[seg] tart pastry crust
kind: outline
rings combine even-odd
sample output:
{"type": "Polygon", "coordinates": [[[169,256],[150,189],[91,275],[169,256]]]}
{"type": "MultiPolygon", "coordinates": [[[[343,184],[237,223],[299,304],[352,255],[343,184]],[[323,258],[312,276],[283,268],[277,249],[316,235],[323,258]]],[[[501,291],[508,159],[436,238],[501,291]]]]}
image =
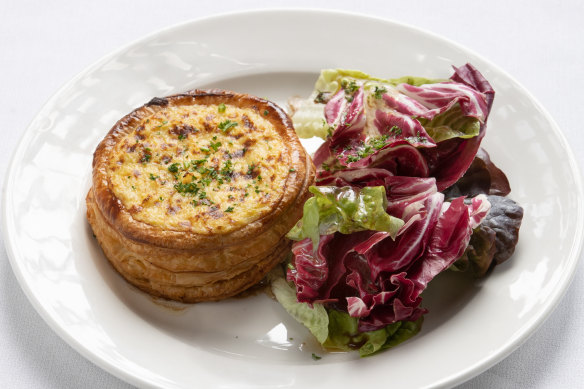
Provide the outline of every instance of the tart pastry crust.
{"type": "Polygon", "coordinates": [[[303,204],[309,196],[308,187],[314,183],[314,165],[302,146],[286,113],[274,103],[249,95],[220,90],[196,90],[153,100],[119,120],[97,147],[93,160],[93,184],[87,195],[87,218],[106,256],[113,266],[127,281],[152,295],[185,302],[220,300],[237,294],[260,281],[273,266],[282,261],[289,251],[291,243],[284,235],[301,217],[303,204]]]}

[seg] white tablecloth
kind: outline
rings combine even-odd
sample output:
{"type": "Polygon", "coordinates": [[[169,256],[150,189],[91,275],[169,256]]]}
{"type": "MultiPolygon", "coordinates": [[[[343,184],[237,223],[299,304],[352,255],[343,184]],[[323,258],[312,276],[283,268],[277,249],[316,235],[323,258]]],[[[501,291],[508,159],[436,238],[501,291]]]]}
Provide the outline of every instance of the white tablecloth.
{"type": "MultiPolygon", "coordinates": [[[[0,132],[0,173],[5,176],[12,152],[29,123],[44,103],[63,84],[87,66],[109,52],[154,31],[179,22],[229,11],[280,7],[329,8],[331,3],[317,0],[287,1],[241,1],[229,0],[198,2],[190,0],[158,1],[147,0],[137,1],[102,0],[98,2],[68,1],[22,1],[0,0],[0,132]]],[[[456,41],[489,59],[516,78],[546,107],[569,139],[580,166],[584,166],[584,64],[584,2],[577,0],[561,1],[518,1],[500,0],[484,2],[431,0],[425,1],[361,1],[335,0],[335,9],[383,17],[423,28],[456,41]]],[[[0,388],[125,388],[129,385],[102,370],[82,357],[54,333],[31,306],[14,277],[7,257],[4,242],[0,242],[0,388]]],[[[584,266],[581,260],[577,273],[564,298],[549,318],[524,345],[500,363],[460,387],[466,388],[569,388],[584,387],[584,335],[581,328],[584,321],[584,266]]]]}

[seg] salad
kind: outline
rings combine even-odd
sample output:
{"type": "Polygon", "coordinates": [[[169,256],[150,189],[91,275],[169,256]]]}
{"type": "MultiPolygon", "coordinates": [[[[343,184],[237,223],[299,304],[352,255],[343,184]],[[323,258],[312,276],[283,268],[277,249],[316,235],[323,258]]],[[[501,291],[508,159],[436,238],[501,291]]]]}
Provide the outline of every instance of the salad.
{"type": "Polygon", "coordinates": [[[480,148],[495,94],[489,82],[470,63],[456,69],[450,79],[429,79],[418,77],[382,79],[354,70],[322,70],[310,98],[295,100],[291,103],[295,128],[301,137],[319,136],[325,140],[312,158],[317,168],[316,185],[309,188],[313,195],[304,205],[302,218],[286,236],[295,241],[284,276],[272,276],[271,287],[276,298],[295,319],[304,324],[325,348],[345,350],[358,350],[361,356],[367,356],[405,341],[420,331],[426,311],[422,303],[422,293],[435,276],[444,271],[465,271],[482,278],[495,266],[510,258],[517,244],[523,209],[507,196],[510,192],[509,182],[502,171],[494,165],[486,151],[480,148]]]}

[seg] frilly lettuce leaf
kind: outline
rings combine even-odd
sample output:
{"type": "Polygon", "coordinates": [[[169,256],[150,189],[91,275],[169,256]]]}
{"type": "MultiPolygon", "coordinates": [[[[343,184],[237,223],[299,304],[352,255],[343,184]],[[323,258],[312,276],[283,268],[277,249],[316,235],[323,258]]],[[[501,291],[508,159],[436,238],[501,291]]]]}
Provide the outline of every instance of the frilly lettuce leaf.
{"type": "Polygon", "coordinates": [[[348,351],[358,347],[360,356],[364,357],[385,349],[393,347],[416,335],[420,331],[424,317],[422,317],[416,321],[399,321],[378,330],[365,332],[359,332],[357,318],[350,317],[347,313],[332,309],[328,310],[329,320],[328,338],[323,344],[326,348],[338,349],[348,351]]]}
{"type": "Polygon", "coordinates": [[[306,327],[324,347],[334,349],[349,351],[358,348],[361,357],[370,355],[384,349],[393,347],[417,334],[421,328],[423,317],[413,322],[400,321],[375,331],[359,332],[357,318],[350,317],[347,313],[331,309],[325,309],[323,305],[315,303],[311,306],[307,303],[297,302],[295,289],[282,277],[272,278],[271,285],[272,291],[278,301],[291,316],[306,327]]]}
{"type": "Polygon", "coordinates": [[[318,93],[322,92],[329,93],[336,93],[341,87],[343,80],[350,81],[354,81],[358,80],[363,82],[368,81],[375,81],[383,83],[391,83],[389,80],[373,77],[368,74],[358,70],[336,69],[323,69],[315,85],[315,91],[318,93]]]}
{"type": "Polygon", "coordinates": [[[384,84],[395,85],[405,83],[416,86],[441,82],[446,80],[440,79],[432,79],[421,77],[406,76],[393,79],[384,79],[372,76],[359,70],[339,69],[323,69],[315,85],[315,92],[335,93],[340,89],[343,81],[357,81],[361,84],[371,81],[372,82],[384,84]]]}
{"type": "Polygon", "coordinates": [[[309,329],[311,332],[321,344],[325,342],[328,336],[328,332],[329,318],[326,310],[322,304],[312,304],[312,308],[308,303],[301,303],[297,301],[296,292],[294,288],[288,284],[288,283],[283,277],[275,278],[271,281],[271,288],[273,293],[278,301],[292,317],[309,329]]]}
{"type": "Polygon", "coordinates": [[[361,188],[328,186],[312,186],[308,189],[315,195],[305,202],[302,219],[291,229],[287,236],[290,239],[299,241],[309,237],[312,241],[314,248],[318,247],[318,243],[321,235],[328,235],[337,232],[345,234],[366,230],[385,231],[394,239],[404,222],[400,219],[392,216],[387,213],[388,200],[383,186],[361,188]]]}
{"type": "Polygon", "coordinates": [[[396,85],[404,83],[416,86],[421,86],[421,85],[437,83],[447,81],[446,79],[431,79],[422,77],[408,76],[404,76],[402,77],[389,80],[392,85],[396,85]]]}
{"type": "MultiPolygon", "coordinates": [[[[302,100],[297,100],[292,103],[294,113],[292,117],[293,124],[299,137],[304,138],[318,137],[325,139],[333,129],[326,123],[324,112],[324,106],[327,101],[344,86],[353,82],[364,87],[368,94],[376,94],[380,91],[388,89],[404,83],[416,86],[441,82],[446,80],[408,76],[392,79],[385,79],[374,77],[361,71],[344,69],[323,69],[315,84],[314,90],[308,99],[302,100]]],[[[443,115],[428,125],[434,129],[432,133],[437,134],[436,142],[458,136],[465,137],[476,136],[477,130],[475,122],[466,120],[460,123],[459,115],[443,115]],[[448,125],[458,119],[455,129],[451,131],[448,125]]]]}
{"type": "Polygon", "coordinates": [[[315,104],[314,99],[310,99],[296,101],[294,105],[294,113],[292,117],[293,125],[298,136],[305,139],[308,138],[317,137],[325,139],[329,133],[329,128],[324,117],[324,104],[316,103],[315,104]]]}
{"type": "Polygon", "coordinates": [[[480,131],[480,121],[476,118],[464,115],[460,106],[456,105],[447,111],[438,115],[429,121],[422,118],[418,119],[426,131],[436,143],[444,141],[455,137],[466,139],[478,136],[480,131]]]}

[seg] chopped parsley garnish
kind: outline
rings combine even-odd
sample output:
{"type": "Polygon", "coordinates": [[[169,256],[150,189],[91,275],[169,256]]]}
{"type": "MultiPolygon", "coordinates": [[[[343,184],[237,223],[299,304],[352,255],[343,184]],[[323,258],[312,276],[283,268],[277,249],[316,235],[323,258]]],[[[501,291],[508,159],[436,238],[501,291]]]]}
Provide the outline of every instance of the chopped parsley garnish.
{"type": "Polygon", "coordinates": [[[315,103],[326,104],[328,101],[328,97],[329,93],[325,92],[318,92],[318,93],[314,100],[315,103]]]}
{"type": "Polygon", "coordinates": [[[312,359],[316,361],[321,359],[323,358],[314,353],[312,353],[312,359]]]}
{"type": "Polygon", "coordinates": [[[168,122],[169,121],[164,121],[159,125],[154,128],[160,128],[167,124],[168,122]]]}
{"type": "Polygon", "coordinates": [[[237,126],[238,124],[237,122],[233,122],[230,120],[225,120],[218,125],[218,127],[221,131],[226,132],[233,127],[237,126]]]}
{"type": "Polygon", "coordinates": [[[186,138],[186,135],[181,133],[178,135],[178,139],[181,140],[182,140],[186,138]]]}
{"type": "Polygon", "coordinates": [[[160,177],[155,175],[151,173],[149,175],[149,179],[154,181],[155,180],[159,178],[160,177]]]}
{"type": "Polygon", "coordinates": [[[174,187],[177,191],[178,192],[182,194],[189,194],[194,195],[198,193],[200,189],[196,184],[197,183],[190,182],[192,183],[183,183],[181,182],[176,184],[175,183],[174,187]]]}
{"type": "Polygon", "coordinates": [[[357,154],[361,159],[366,157],[373,153],[373,150],[371,146],[370,145],[366,145],[362,150],[359,150],[357,154]]]}
{"type": "Polygon", "coordinates": [[[206,157],[205,159],[193,160],[191,160],[191,164],[194,166],[198,166],[206,162],[207,161],[206,157]]]}
{"type": "MultiPolygon", "coordinates": [[[[402,134],[402,130],[398,126],[394,126],[388,131],[395,136],[398,136],[402,134]]],[[[419,135],[419,132],[418,133],[419,135]]]]}
{"type": "Polygon", "coordinates": [[[349,83],[346,79],[341,82],[342,87],[345,92],[345,98],[348,102],[352,102],[353,100],[353,95],[359,88],[359,87],[353,79],[349,83]]]}
{"type": "Polygon", "coordinates": [[[268,110],[264,110],[263,114],[264,116],[268,116],[269,112],[268,110]]]}
{"type": "Polygon", "coordinates": [[[232,164],[231,160],[228,160],[224,162],[224,163],[220,173],[227,178],[231,178],[230,177],[233,173],[232,164]]]}
{"type": "MultiPolygon", "coordinates": [[[[372,154],[376,151],[381,149],[389,143],[388,141],[391,135],[382,135],[382,136],[371,138],[366,142],[361,141],[359,145],[355,146],[350,146],[352,145],[345,146],[344,150],[349,151],[355,150],[357,154],[348,155],[347,162],[355,162],[368,156],[372,154]]],[[[392,134],[392,136],[396,136],[400,135],[402,130],[398,126],[394,126],[389,130],[392,134]]],[[[324,166],[323,170],[327,170],[324,166]]]]}
{"type": "Polygon", "coordinates": [[[381,99],[383,94],[387,92],[387,90],[386,88],[382,86],[382,87],[375,86],[375,90],[374,93],[375,99],[381,99]]]}
{"type": "Polygon", "coordinates": [[[220,103],[222,104],[219,104],[218,108],[218,112],[220,113],[224,113],[226,111],[226,107],[224,103],[220,103]]]}
{"type": "Polygon", "coordinates": [[[144,150],[144,154],[140,161],[140,162],[145,163],[150,161],[152,156],[150,148],[145,148],[144,150]]]}
{"type": "Polygon", "coordinates": [[[223,212],[233,212],[234,208],[235,207],[230,206],[223,212]]]}
{"type": "Polygon", "coordinates": [[[213,149],[216,152],[221,145],[221,142],[211,142],[209,145],[209,147],[213,149]]]}
{"type": "Polygon", "coordinates": [[[378,138],[373,138],[369,140],[369,144],[374,148],[377,150],[379,150],[384,147],[387,143],[387,139],[390,137],[388,135],[384,135],[378,138]]]}
{"type": "Polygon", "coordinates": [[[297,171],[293,168],[289,169],[289,172],[295,172],[297,171]]]}
{"type": "MultiPolygon", "coordinates": [[[[218,137],[213,137],[208,146],[200,148],[201,152],[207,153],[203,158],[199,159],[184,160],[172,163],[171,160],[166,161],[168,164],[167,169],[172,175],[174,179],[173,186],[176,191],[184,196],[195,197],[196,200],[190,200],[193,206],[209,205],[214,204],[212,200],[207,197],[207,193],[216,192],[220,191],[221,185],[234,185],[238,176],[246,173],[255,176],[254,183],[256,193],[263,192],[257,184],[263,179],[259,174],[257,162],[242,166],[239,162],[231,159],[232,157],[227,151],[223,152],[220,151],[221,142],[216,141],[218,137]],[[215,152],[218,152],[226,157],[220,162],[217,159],[215,152]]],[[[151,179],[161,179],[160,176],[151,175],[151,179]]],[[[232,201],[237,197],[229,194],[228,198],[232,201]]],[[[231,212],[234,207],[230,207],[223,212],[231,212]]],[[[236,191],[236,186],[231,186],[230,191],[236,191]]],[[[247,196],[247,189],[246,192],[243,196],[247,196]]],[[[254,185],[248,185],[249,188],[254,185]]]]}
{"type": "Polygon", "coordinates": [[[420,132],[418,131],[415,136],[407,137],[406,140],[408,140],[410,142],[425,143],[428,141],[426,137],[422,136],[420,132]]]}
{"type": "Polygon", "coordinates": [[[254,170],[256,167],[256,165],[252,163],[251,165],[248,165],[248,168],[247,175],[252,175],[254,170]]]}
{"type": "Polygon", "coordinates": [[[343,88],[346,93],[351,94],[355,92],[359,89],[359,87],[354,80],[351,80],[349,83],[347,80],[343,80],[341,83],[342,88],[343,88]]]}

